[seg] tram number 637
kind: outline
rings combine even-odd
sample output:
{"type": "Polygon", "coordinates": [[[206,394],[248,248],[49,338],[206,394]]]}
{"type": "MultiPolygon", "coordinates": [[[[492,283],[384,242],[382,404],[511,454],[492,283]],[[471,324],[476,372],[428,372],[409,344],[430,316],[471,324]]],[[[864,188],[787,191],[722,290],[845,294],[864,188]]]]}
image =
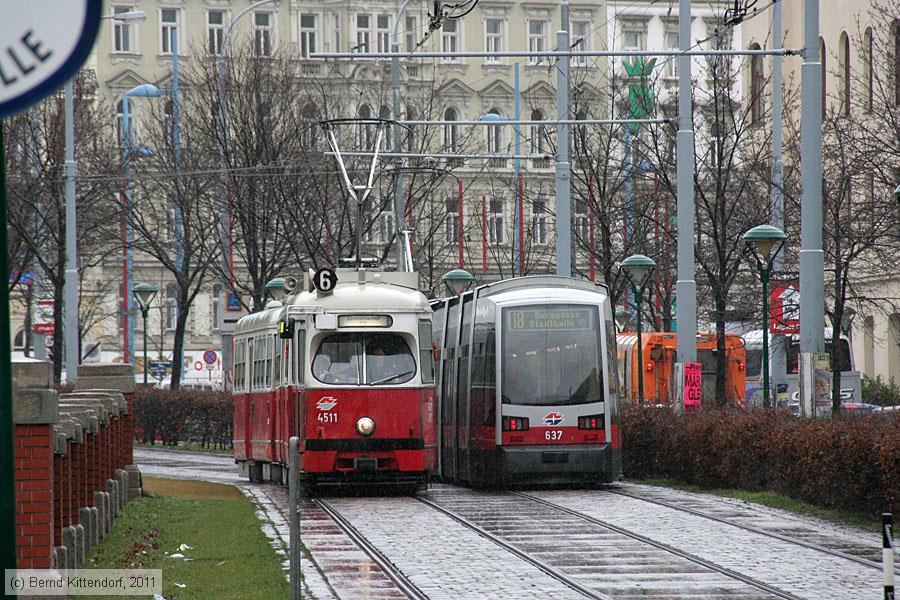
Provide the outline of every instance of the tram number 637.
{"type": "Polygon", "coordinates": [[[337,413],[325,412],[317,414],[317,421],[324,423],[338,423],[338,417],[337,413]]]}
{"type": "Polygon", "coordinates": [[[546,430],[545,433],[545,439],[547,440],[556,441],[561,439],[563,434],[563,430],[546,430]]]}

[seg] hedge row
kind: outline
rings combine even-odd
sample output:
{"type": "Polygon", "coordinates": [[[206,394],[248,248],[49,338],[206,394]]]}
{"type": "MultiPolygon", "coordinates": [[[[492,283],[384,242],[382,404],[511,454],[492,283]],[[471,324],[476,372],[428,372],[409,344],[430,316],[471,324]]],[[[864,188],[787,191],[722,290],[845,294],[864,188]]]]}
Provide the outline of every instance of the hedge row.
{"type": "Polygon", "coordinates": [[[158,443],[175,446],[180,442],[194,443],[204,448],[231,448],[232,442],[233,398],[229,393],[185,389],[174,391],[151,388],[138,388],[133,405],[135,440],[151,444],[158,443]]]}
{"type": "Polygon", "coordinates": [[[772,491],[820,506],[840,508],[874,514],[884,510],[900,511],[900,415],[871,415],[812,420],[797,418],[785,412],[759,409],[750,411],[713,411],[677,417],[668,409],[631,409],[622,414],[624,474],[630,478],[666,478],[711,488],[734,488],[752,491],[772,491]]]}

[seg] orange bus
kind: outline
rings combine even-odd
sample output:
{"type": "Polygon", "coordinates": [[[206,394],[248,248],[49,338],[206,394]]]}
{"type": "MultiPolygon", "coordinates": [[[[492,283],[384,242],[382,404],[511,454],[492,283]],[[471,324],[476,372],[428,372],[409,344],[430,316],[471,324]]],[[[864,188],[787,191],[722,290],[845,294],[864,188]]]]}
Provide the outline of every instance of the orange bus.
{"type": "MultiPolygon", "coordinates": [[[[642,333],[642,358],[644,362],[644,399],[646,404],[672,404],[674,393],[674,366],[677,361],[677,333],[669,332],[642,333]]],[[[726,366],[726,401],[730,404],[744,406],[746,382],[746,354],[743,340],[739,335],[725,334],[726,366]]],[[[624,332],[617,335],[618,371],[621,397],[634,405],[638,405],[637,333],[624,332]]],[[[716,333],[697,333],[697,361],[701,363],[703,404],[711,403],[715,395],[716,363],[716,333]]]]}

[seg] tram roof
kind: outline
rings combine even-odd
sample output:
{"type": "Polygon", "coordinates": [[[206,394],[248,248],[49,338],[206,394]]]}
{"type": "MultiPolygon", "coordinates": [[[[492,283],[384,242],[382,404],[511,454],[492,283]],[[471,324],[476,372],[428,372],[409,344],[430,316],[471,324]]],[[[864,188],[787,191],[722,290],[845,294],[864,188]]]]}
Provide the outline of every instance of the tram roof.
{"type": "Polygon", "coordinates": [[[317,291],[306,291],[308,279],[307,275],[302,290],[289,295],[281,302],[269,302],[265,310],[245,316],[237,324],[236,331],[250,331],[276,325],[285,314],[333,312],[338,313],[356,313],[364,311],[374,313],[405,313],[432,312],[428,300],[417,287],[418,277],[417,273],[378,272],[350,269],[337,269],[338,281],[332,293],[325,294],[317,291]]]}

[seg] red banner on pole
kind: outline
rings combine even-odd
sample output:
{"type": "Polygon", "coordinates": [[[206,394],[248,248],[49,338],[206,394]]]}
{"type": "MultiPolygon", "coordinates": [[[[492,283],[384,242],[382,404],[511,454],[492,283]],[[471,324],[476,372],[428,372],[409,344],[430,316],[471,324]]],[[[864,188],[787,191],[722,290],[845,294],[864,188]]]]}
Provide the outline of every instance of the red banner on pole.
{"type": "Polygon", "coordinates": [[[798,273],[772,273],[769,289],[769,300],[770,312],[769,316],[770,332],[774,334],[800,334],[800,286],[798,273]]]}

